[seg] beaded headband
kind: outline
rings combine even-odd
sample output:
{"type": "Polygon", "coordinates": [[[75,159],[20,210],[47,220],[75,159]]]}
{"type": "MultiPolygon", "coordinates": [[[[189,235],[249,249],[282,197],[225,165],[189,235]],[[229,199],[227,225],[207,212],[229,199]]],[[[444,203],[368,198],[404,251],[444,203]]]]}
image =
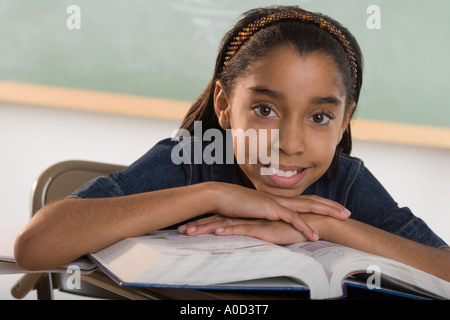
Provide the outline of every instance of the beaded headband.
{"type": "Polygon", "coordinates": [[[298,12],[293,10],[286,12],[278,12],[262,18],[250,24],[235,36],[227,49],[229,50],[226,54],[223,69],[227,66],[230,60],[233,56],[251,36],[260,30],[265,28],[277,22],[286,21],[299,21],[314,24],[327,31],[337,39],[345,50],[350,62],[351,72],[352,72],[353,84],[352,88],[355,90],[358,76],[355,54],[352,49],[349,42],[339,29],[338,29],[328,21],[318,16],[308,13],[298,12]]]}

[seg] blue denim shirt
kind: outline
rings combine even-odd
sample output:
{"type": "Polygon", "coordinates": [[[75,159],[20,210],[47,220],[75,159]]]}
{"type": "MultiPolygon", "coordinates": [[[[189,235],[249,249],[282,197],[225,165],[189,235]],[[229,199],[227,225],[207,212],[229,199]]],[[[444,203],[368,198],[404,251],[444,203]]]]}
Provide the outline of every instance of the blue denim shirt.
{"type": "MultiPolygon", "coordinates": [[[[315,195],[332,200],[341,204],[351,211],[351,218],[409,239],[431,246],[439,248],[448,246],[419,218],[414,216],[408,208],[400,208],[384,188],[368,170],[361,160],[342,153],[340,160],[337,177],[331,181],[323,177],[307,188],[303,194],[315,195]]],[[[68,197],[89,198],[101,198],[123,196],[189,185],[209,181],[225,182],[235,184],[241,184],[236,164],[208,164],[204,163],[196,164],[192,161],[188,164],[174,164],[171,156],[173,148],[180,142],[168,138],[159,142],[143,156],[123,171],[112,173],[105,177],[99,177],[89,182],[74,192],[68,197]]]]}

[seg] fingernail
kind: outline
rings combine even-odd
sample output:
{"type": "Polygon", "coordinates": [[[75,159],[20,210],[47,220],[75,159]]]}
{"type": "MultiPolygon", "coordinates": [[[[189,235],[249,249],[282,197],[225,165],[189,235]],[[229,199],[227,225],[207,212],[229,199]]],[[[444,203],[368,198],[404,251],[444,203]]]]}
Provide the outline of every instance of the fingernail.
{"type": "Polygon", "coordinates": [[[186,230],[190,233],[192,233],[196,231],[196,227],[194,225],[193,227],[190,227],[186,230]]]}
{"type": "Polygon", "coordinates": [[[316,233],[314,233],[313,236],[317,242],[318,239],[319,241],[319,235],[316,233]]]}
{"type": "Polygon", "coordinates": [[[220,227],[215,230],[217,233],[222,233],[226,230],[222,227],[220,227]]]}
{"type": "Polygon", "coordinates": [[[344,215],[342,216],[347,217],[351,215],[351,212],[347,209],[345,207],[343,211],[341,211],[341,215],[344,215]]]}
{"type": "Polygon", "coordinates": [[[178,227],[178,231],[182,233],[184,233],[185,232],[187,228],[186,225],[182,225],[178,227]]]}

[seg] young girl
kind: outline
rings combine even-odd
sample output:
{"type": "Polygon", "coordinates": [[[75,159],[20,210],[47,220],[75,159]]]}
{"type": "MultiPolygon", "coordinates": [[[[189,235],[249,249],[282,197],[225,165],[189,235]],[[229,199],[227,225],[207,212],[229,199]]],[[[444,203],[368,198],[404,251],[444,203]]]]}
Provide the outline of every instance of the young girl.
{"type": "MultiPolygon", "coordinates": [[[[210,129],[219,130],[224,138],[228,130],[253,130],[258,134],[268,129],[278,133],[277,139],[257,140],[257,153],[275,151],[278,159],[268,163],[257,157],[255,162],[250,161],[250,147],[238,148],[235,138],[232,158],[237,159],[244,152],[245,161],[228,163],[229,155],[222,154],[224,161],[174,161],[174,154],[179,156],[180,146],[191,155],[198,151],[198,140],[184,137],[163,140],[126,170],[93,180],[73,193],[69,198],[46,206],[36,214],[16,240],[15,252],[17,264],[26,269],[46,269],[66,264],[80,256],[97,251],[122,239],[169,227],[178,227],[179,232],[191,235],[214,233],[218,235],[247,235],[282,244],[323,239],[400,261],[450,281],[450,251],[446,244],[406,208],[400,208],[359,160],[349,156],[351,149],[350,121],[357,105],[362,82],[362,57],[358,44],[349,31],[331,18],[294,7],[272,7],[249,11],[224,38],[219,50],[213,79],[191,108],[182,124],[182,129],[194,135],[196,122],[201,124],[201,134],[210,129]]],[[[212,143],[203,142],[201,152],[211,151],[212,143]]]]}

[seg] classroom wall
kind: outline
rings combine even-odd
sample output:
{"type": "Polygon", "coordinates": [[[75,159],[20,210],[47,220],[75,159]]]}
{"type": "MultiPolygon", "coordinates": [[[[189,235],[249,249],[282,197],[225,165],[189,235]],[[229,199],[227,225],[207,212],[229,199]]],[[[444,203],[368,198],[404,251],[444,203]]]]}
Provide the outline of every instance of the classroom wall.
{"type": "MultiPolygon", "coordinates": [[[[30,192],[33,182],[41,172],[54,163],[65,160],[80,159],[127,165],[142,155],[159,140],[169,136],[178,127],[178,122],[165,120],[49,108],[33,106],[0,103],[0,200],[2,205],[0,211],[0,226],[5,227],[25,224],[30,216],[30,192]]],[[[362,158],[374,174],[385,186],[400,204],[409,206],[415,214],[421,217],[445,240],[450,244],[450,203],[447,198],[450,193],[450,184],[447,180],[450,176],[450,150],[419,147],[364,141],[355,141],[354,155],[362,158]]],[[[0,275],[0,299],[11,299],[9,292],[11,287],[20,276],[16,275],[8,276],[0,275]]],[[[67,298],[71,296],[57,293],[56,298],[67,298]]],[[[34,293],[26,297],[30,299],[36,298],[34,293]]]]}
{"type": "Polygon", "coordinates": [[[450,0],[417,1],[397,0],[249,0],[242,1],[207,0],[95,0],[67,0],[59,1],[1,0],[0,5],[0,30],[2,30],[0,58],[0,80],[131,94],[191,101],[196,98],[209,81],[221,38],[234,24],[241,13],[256,7],[271,5],[298,5],[307,10],[322,12],[338,20],[354,34],[364,54],[364,80],[358,112],[366,119],[437,126],[450,127],[450,110],[443,101],[449,101],[448,76],[450,69],[450,42],[446,40],[450,31],[448,16],[450,0]],[[74,16],[67,13],[70,5],[78,6],[79,13],[74,16]],[[80,30],[70,27],[72,19],[78,16],[80,30]]]}

